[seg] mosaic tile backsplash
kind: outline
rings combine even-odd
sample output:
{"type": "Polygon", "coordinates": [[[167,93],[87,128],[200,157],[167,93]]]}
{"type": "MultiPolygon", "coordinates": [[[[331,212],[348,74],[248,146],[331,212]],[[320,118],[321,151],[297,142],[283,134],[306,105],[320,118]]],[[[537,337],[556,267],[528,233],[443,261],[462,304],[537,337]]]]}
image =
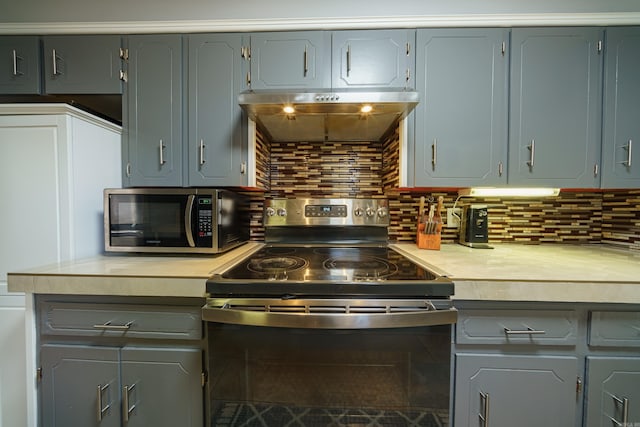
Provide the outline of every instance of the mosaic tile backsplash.
{"type": "MultiPolygon", "coordinates": [[[[251,239],[262,240],[264,236],[262,221],[262,202],[264,198],[301,197],[333,198],[342,197],[385,197],[389,199],[390,217],[389,237],[391,241],[409,242],[415,240],[417,212],[420,196],[444,196],[445,208],[452,207],[457,197],[457,191],[443,191],[438,189],[398,190],[398,140],[396,132],[381,142],[266,143],[261,139],[258,148],[261,166],[259,173],[268,190],[264,193],[251,193],[252,205],[251,239]]],[[[470,202],[487,204],[489,215],[489,241],[495,243],[539,244],[544,243],[604,243],[640,251],[640,190],[595,191],[563,192],[557,197],[540,199],[504,199],[494,198],[478,199],[460,198],[456,206],[470,202]]],[[[444,227],[442,237],[443,244],[458,241],[458,229],[444,227]]]]}

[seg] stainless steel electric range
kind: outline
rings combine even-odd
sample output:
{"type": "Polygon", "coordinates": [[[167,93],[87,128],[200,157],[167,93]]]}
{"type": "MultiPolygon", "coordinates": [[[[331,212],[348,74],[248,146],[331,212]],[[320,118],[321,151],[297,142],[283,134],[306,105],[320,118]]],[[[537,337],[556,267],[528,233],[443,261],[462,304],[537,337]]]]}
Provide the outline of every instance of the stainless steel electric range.
{"type": "Polygon", "coordinates": [[[292,422],[296,425],[402,425],[439,426],[448,424],[451,327],[458,316],[449,299],[455,290],[452,281],[420,266],[388,246],[389,211],[386,199],[283,199],[266,201],[264,210],[265,246],[207,280],[208,301],[202,312],[208,327],[212,426],[280,426],[292,422]],[[380,424],[369,424],[375,418],[380,424]]]}

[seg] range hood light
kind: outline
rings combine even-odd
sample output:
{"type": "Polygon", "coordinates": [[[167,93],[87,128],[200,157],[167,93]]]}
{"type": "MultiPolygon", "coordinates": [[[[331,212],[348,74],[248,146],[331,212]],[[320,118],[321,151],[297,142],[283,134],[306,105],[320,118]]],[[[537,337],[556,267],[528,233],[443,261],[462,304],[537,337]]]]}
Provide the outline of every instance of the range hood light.
{"type": "Polygon", "coordinates": [[[465,188],[458,191],[458,196],[481,197],[548,197],[557,196],[561,192],[559,188],[534,187],[526,188],[509,187],[507,188],[485,187],[474,187],[470,188],[465,188]]]}
{"type": "Polygon", "coordinates": [[[291,105],[285,105],[283,108],[283,112],[286,114],[291,114],[295,113],[295,108],[291,105]]]}
{"type": "Polygon", "coordinates": [[[372,112],[373,108],[372,105],[368,104],[366,104],[362,106],[360,110],[361,113],[366,114],[372,112]]]}

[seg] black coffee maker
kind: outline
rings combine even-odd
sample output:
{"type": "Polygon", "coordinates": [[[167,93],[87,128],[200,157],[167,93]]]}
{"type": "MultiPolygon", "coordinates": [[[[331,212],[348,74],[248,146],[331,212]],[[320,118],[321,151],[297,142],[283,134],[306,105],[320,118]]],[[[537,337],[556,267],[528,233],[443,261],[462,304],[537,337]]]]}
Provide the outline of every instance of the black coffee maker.
{"type": "Polygon", "coordinates": [[[492,247],[488,245],[488,209],[487,205],[481,204],[472,204],[463,206],[459,239],[460,244],[474,248],[491,249],[492,247]]]}

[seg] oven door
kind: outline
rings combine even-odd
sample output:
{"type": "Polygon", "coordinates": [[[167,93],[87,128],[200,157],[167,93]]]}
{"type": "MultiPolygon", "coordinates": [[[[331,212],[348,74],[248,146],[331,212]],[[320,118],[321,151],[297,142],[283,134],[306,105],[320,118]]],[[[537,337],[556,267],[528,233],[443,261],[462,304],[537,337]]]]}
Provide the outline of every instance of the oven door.
{"type": "Polygon", "coordinates": [[[203,319],[208,323],[211,426],[318,426],[397,425],[448,426],[450,384],[451,326],[456,320],[456,311],[452,308],[437,309],[434,303],[422,301],[316,299],[312,300],[211,299],[203,309],[203,319]]]}

